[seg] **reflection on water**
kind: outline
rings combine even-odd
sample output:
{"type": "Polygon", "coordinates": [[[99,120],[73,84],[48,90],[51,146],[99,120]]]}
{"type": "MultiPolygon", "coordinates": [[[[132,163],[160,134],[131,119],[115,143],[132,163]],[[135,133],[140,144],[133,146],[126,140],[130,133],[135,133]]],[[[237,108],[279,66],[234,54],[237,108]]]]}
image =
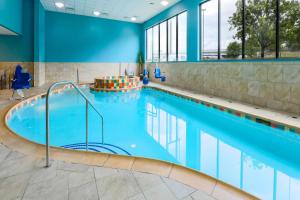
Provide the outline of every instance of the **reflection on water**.
{"type": "Polygon", "coordinates": [[[186,122],[183,120],[175,116],[168,113],[162,109],[156,109],[151,103],[147,103],[147,133],[158,143],[173,157],[181,164],[184,165],[186,164],[186,122]]]}
{"type": "Polygon", "coordinates": [[[164,109],[155,106],[151,103],[147,102],[146,106],[147,114],[147,133],[176,160],[180,164],[200,171],[224,181],[242,189],[263,199],[284,200],[300,200],[300,180],[292,177],[286,173],[277,169],[276,165],[271,167],[263,161],[265,160],[259,160],[247,153],[247,149],[255,147],[247,146],[243,149],[229,144],[230,142],[220,139],[217,134],[208,132],[196,121],[187,121],[173,113],[168,112],[164,109]]]}

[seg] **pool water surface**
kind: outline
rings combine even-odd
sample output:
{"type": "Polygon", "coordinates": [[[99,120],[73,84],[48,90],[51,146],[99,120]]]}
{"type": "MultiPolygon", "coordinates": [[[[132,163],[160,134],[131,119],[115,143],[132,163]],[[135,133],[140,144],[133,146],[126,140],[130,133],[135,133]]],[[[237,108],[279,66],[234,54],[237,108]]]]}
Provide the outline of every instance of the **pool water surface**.
{"type": "MultiPolygon", "coordinates": [[[[300,136],[295,133],[272,128],[262,124],[208,107],[153,89],[148,88],[143,90],[127,93],[103,93],[91,92],[88,88],[83,91],[104,117],[104,133],[101,132],[101,121],[93,109],[89,107],[89,134],[90,150],[158,159],[182,165],[202,172],[232,185],[263,199],[294,200],[300,199],[300,136]]],[[[52,95],[50,101],[50,145],[55,146],[80,149],[85,146],[85,102],[75,90],[68,90],[63,93],[52,95]]],[[[45,144],[45,99],[41,99],[25,106],[13,113],[8,122],[10,128],[19,135],[37,143],[45,144]]]]}

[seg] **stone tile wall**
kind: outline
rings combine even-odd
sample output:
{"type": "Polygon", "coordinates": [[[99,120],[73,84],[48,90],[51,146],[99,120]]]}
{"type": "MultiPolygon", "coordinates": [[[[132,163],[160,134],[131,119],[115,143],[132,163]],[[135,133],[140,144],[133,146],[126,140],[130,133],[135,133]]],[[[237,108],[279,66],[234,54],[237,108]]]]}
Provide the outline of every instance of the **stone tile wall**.
{"type": "MultiPolygon", "coordinates": [[[[200,93],[217,96],[255,105],[293,113],[300,114],[300,62],[200,62],[196,63],[160,63],[159,65],[167,77],[166,85],[174,86],[180,88],[194,91],[200,93]]],[[[33,82],[35,86],[40,86],[46,83],[52,83],[58,81],[66,80],[77,81],[77,70],[78,68],[80,82],[93,82],[94,78],[105,75],[124,75],[126,69],[128,73],[133,73],[138,74],[138,67],[136,63],[54,63],[13,62],[12,62],[0,62],[0,74],[6,72],[13,74],[17,64],[21,64],[25,68],[34,76],[33,82]]],[[[153,78],[154,72],[154,64],[148,64],[151,81],[158,82],[160,81],[153,78]]]]}
{"type": "MultiPolygon", "coordinates": [[[[162,71],[167,77],[166,85],[173,86],[180,88],[194,91],[198,93],[207,94],[234,100],[255,105],[292,113],[300,114],[300,62],[201,62],[197,63],[160,63],[159,65],[162,71]]],[[[155,82],[159,82],[159,80],[153,79],[155,64],[148,64],[148,68],[150,72],[150,79],[155,82]]]]}
{"type": "Polygon", "coordinates": [[[136,63],[45,63],[45,83],[51,83],[64,80],[77,81],[77,69],[79,76],[79,82],[94,82],[94,78],[104,76],[121,75],[125,75],[125,69],[129,74],[133,73],[138,75],[138,67],[136,63]]]}
{"type": "Polygon", "coordinates": [[[133,73],[138,75],[138,65],[135,63],[55,63],[33,62],[0,62],[0,77],[5,71],[12,76],[14,75],[16,65],[20,64],[32,74],[33,78],[33,82],[34,86],[40,86],[46,83],[52,83],[64,80],[77,81],[77,69],[79,76],[79,82],[94,82],[94,78],[102,76],[111,75],[124,75],[126,70],[129,74],[133,73]]]}

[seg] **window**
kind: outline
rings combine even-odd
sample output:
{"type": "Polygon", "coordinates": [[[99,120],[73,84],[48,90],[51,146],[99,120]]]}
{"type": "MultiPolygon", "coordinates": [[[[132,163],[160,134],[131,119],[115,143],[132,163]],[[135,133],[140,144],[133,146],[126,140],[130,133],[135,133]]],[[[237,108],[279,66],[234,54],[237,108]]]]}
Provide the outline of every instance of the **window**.
{"type": "Polygon", "coordinates": [[[202,30],[202,59],[217,59],[218,57],[218,5],[218,0],[211,0],[201,5],[202,23],[201,32],[202,30]]]}
{"type": "MultiPolygon", "coordinates": [[[[242,58],[242,44],[241,40],[237,36],[239,30],[238,27],[236,27],[232,25],[233,23],[231,19],[236,14],[240,15],[242,10],[241,11],[242,0],[222,0],[220,6],[221,4],[221,19],[220,24],[221,22],[220,31],[220,58],[223,59],[237,59],[242,58]]],[[[233,22],[239,25],[237,26],[241,26],[243,20],[239,19],[238,19],[233,22]]]]}
{"type": "Polygon", "coordinates": [[[187,12],[184,12],[177,15],[146,30],[146,35],[147,47],[146,51],[147,62],[155,62],[178,61],[187,61],[187,12]]]}
{"type": "MultiPolygon", "coordinates": [[[[245,54],[246,58],[250,59],[269,58],[275,58],[276,38],[275,39],[276,21],[276,0],[262,1],[246,0],[245,29],[245,54]]],[[[239,27],[238,25],[234,25],[234,27],[239,27]]]]}
{"type": "Polygon", "coordinates": [[[159,60],[159,26],[155,26],[154,28],[153,26],[153,62],[158,62],[159,60]]]}
{"type": "Polygon", "coordinates": [[[169,48],[168,57],[168,61],[176,61],[177,57],[176,53],[177,47],[177,29],[176,25],[177,23],[177,19],[178,18],[174,17],[169,20],[168,21],[168,50],[169,48]]]}
{"type": "Polygon", "coordinates": [[[186,61],[187,59],[187,12],[181,13],[183,14],[178,15],[178,61],[186,61]]]}
{"type": "Polygon", "coordinates": [[[152,55],[153,57],[152,52],[152,46],[153,48],[152,43],[153,45],[152,38],[153,40],[152,28],[151,28],[149,29],[148,29],[146,33],[147,43],[147,53],[146,60],[149,62],[153,61],[152,60],[152,55]]]}
{"type": "Polygon", "coordinates": [[[280,1],[280,5],[279,9],[280,15],[280,28],[279,26],[280,34],[279,33],[280,40],[280,57],[283,58],[300,58],[300,0],[287,0],[283,1],[280,1]]]}
{"type": "Polygon", "coordinates": [[[166,21],[160,24],[160,62],[163,62],[167,61],[167,23],[166,21]]]}
{"type": "Polygon", "coordinates": [[[300,0],[209,0],[204,3],[200,4],[201,40],[201,59],[261,59],[284,58],[300,58],[300,0]]]}

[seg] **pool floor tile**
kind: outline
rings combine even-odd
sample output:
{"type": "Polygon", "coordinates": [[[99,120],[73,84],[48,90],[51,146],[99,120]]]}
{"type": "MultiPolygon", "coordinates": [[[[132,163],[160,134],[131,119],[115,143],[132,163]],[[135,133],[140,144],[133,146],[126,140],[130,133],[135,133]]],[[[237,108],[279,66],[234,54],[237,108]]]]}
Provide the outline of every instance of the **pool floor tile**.
{"type": "Polygon", "coordinates": [[[50,180],[56,177],[57,173],[57,162],[53,162],[51,166],[47,168],[45,167],[44,166],[44,161],[37,164],[40,167],[36,167],[36,168],[33,173],[29,181],[30,184],[33,184],[45,181],[50,180]]]}
{"type": "Polygon", "coordinates": [[[184,184],[178,182],[171,179],[165,178],[163,178],[163,180],[167,186],[173,193],[178,199],[181,199],[188,196],[197,190],[193,188],[184,184]]]}
{"type": "Polygon", "coordinates": [[[110,176],[118,174],[118,170],[116,169],[109,168],[103,167],[94,167],[94,175],[96,180],[103,178],[107,176],[110,176]]]}
{"type": "Polygon", "coordinates": [[[166,200],[177,200],[177,198],[175,196],[168,188],[165,184],[162,184],[149,188],[143,192],[147,200],[155,200],[159,199],[166,200]]]}
{"type": "Polygon", "coordinates": [[[58,161],[57,164],[57,170],[61,170],[71,172],[85,172],[89,171],[92,167],[87,165],[74,163],[71,163],[63,161],[58,161]]]}
{"type": "Polygon", "coordinates": [[[97,200],[99,199],[97,190],[96,183],[93,181],[86,184],[82,185],[78,187],[73,188],[69,190],[69,200],[97,200]]]}
{"type": "Polygon", "coordinates": [[[118,172],[118,173],[108,176],[103,177],[99,179],[96,180],[98,192],[100,199],[105,200],[126,199],[130,197],[134,196],[142,192],[138,186],[137,183],[131,173],[126,173],[118,172]]]}
{"type": "Polygon", "coordinates": [[[138,184],[142,190],[146,190],[155,186],[163,184],[163,181],[160,176],[153,174],[141,172],[133,172],[133,174],[138,184]]]}
{"type": "Polygon", "coordinates": [[[39,200],[43,199],[56,200],[64,200],[68,199],[68,179],[66,175],[64,174],[58,173],[55,177],[50,180],[45,181],[38,183],[33,184],[29,184],[26,189],[23,199],[28,200],[39,200]]]}
{"type": "Polygon", "coordinates": [[[27,172],[31,172],[34,170],[35,166],[35,160],[27,158],[28,157],[24,157],[20,158],[11,160],[5,160],[0,166],[0,179],[15,175],[22,174],[27,172]],[[21,163],[22,163],[22,165],[18,164],[21,163]]]}
{"type": "Polygon", "coordinates": [[[206,192],[207,194],[211,194],[216,184],[216,180],[207,176],[203,174],[203,175],[197,172],[184,168],[185,167],[174,166],[171,171],[169,179],[170,178],[176,180],[190,186],[202,191],[206,192]]]}
{"type": "Polygon", "coordinates": [[[139,194],[138,194],[128,198],[127,200],[146,200],[144,196],[145,195],[141,193],[139,194]]]}
{"type": "Polygon", "coordinates": [[[84,172],[70,172],[69,177],[69,189],[72,188],[81,186],[89,183],[95,181],[94,171],[93,168],[90,168],[88,171],[84,172]]]}
{"type": "Polygon", "coordinates": [[[31,173],[23,173],[25,174],[21,174],[13,176],[7,177],[9,178],[0,179],[0,198],[4,200],[5,199],[9,199],[7,200],[13,199],[22,198],[23,194],[24,193],[28,182],[30,178],[31,173]]]}
{"type": "Polygon", "coordinates": [[[12,151],[5,147],[1,145],[0,146],[0,165],[1,163],[1,162],[5,160],[7,157],[12,151]]]}
{"type": "Polygon", "coordinates": [[[192,200],[214,200],[216,199],[212,197],[203,192],[198,190],[198,191],[195,192],[190,195],[191,199],[192,200]]]}

